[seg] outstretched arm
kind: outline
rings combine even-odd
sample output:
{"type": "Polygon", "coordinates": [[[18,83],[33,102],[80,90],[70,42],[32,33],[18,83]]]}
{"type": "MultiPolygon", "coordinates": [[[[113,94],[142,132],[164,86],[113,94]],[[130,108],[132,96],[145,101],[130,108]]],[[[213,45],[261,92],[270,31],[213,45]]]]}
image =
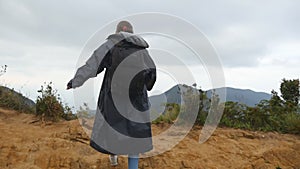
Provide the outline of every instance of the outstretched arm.
{"type": "Polygon", "coordinates": [[[113,45],[111,41],[106,41],[105,43],[101,45],[98,49],[94,51],[93,55],[86,61],[85,65],[84,65],[77,69],[76,73],[73,79],[70,80],[67,86],[67,89],[79,87],[83,85],[85,81],[89,79],[89,78],[96,77],[98,73],[100,73],[104,70],[105,66],[106,65],[101,63],[104,59],[104,58],[113,45]]]}

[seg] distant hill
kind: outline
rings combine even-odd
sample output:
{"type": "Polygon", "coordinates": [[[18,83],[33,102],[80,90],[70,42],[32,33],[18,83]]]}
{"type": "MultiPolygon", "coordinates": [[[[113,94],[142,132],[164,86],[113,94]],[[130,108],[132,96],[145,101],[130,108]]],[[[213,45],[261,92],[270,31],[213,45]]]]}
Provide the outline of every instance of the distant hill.
{"type": "MultiPolygon", "coordinates": [[[[228,87],[224,88],[217,88],[216,90],[222,89],[220,90],[222,90],[226,89],[226,101],[230,101],[242,103],[247,105],[248,106],[255,106],[255,104],[257,104],[262,100],[268,100],[271,98],[271,94],[266,93],[262,92],[257,92],[247,89],[240,89],[228,87]]],[[[151,111],[155,111],[156,113],[160,113],[164,112],[166,108],[165,103],[174,103],[181,104],[181,93],[183,89],[183,92],[187,90],[189,86],[180,84],[174,86],[162,94],[150,96],[149,101],[151,105],[151,111]]],[[[207,95],[210,99],[213,89],[206,91],[207,95]]],[[[90,115],[94,115],[96,114],[96,110],[90,110],[90,115]]]]}
{"type": "MultiPolygon", "coordinates": [[[[242,103],[247,105],[248,106],[254,106],[260,102],[260,101],[265,99],[268,100],[271,98],[271,94],[266,93],[262,92],[257,92],[247,89],[240,89],[228,87],[224,87],[226,88],[217,88],[216,90],[222,89],[221,90],[227,89],[226,90],[226,101],[230,101],[242,103]]],[[[149,99],[151,105],[151,109],[157,112],[163,112],[165,109],[164,103],[175,103],[180,104],[181,102],[181,90],[185,90],[190,86],[178,84],[174,86],[165,92],[159,95],[150,96],[149,99]]],[[[207,95],[210,99],[213,89],[206,91],[207,95]]]]}
{"type": "Polygon", "coordinates": [[[20,111],[24,111],[29,113],[29,112],[33,113],[35,108],[35,102],[28,98],[24,96],[20,93],[12,89],[8,88],[4,86],[0,86],[0,106],[5,108],[12,109],[20,111]]]}
{"type": "MultiPolygon", "coordinates": [[[[248,106],[254,106],[260,102],[262,100],[268,100],[271,98],[271,94],[266,93],[262,92],[256,92],[252,90],[248,89],[240,89],[228,87],[224,87],[226,88],[219,88],[215,90],[221,89],[222,90],[226,89],[226,101],[230,101],[242,103],[247,105],[248,106]]],[[[208,90],[207,92],[207,96],[210,98],[213,90],[208,90]]]]}

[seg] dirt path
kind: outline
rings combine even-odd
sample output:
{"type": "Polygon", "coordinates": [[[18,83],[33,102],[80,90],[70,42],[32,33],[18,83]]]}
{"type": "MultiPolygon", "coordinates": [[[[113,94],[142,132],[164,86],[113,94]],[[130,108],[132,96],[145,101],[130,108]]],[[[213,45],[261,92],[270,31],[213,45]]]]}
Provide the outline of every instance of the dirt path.
{"type": "MultiPolygon", "coordinates": [[[[153,157],[140,159],[139,169],[179,169],[183,168],[204,169],[226,169],[230,168],[265,169],[274,169],[278,167],[285,169],[291,168],[300,169],[300,137],[293,135],[273,133],[253,132],[234,129],[218,128],[210,139],[203,144],[198,144],[198,138],[200,133],[201,127],[195,127],[180,143],[170,150],[162,154],[153,157]]],[[[83,131],[77,120],[67,122],[67,121],[43,125],[38,122],[34,124],[35,118],[33,115],[23,114],[8,110],[0,109],[0,169],[56,169],[60,168],[67,169],[106,169],[110,168],[119,169],[127,168],[127,160],[124,156],[119,158],[119,165],[116,167],[110,167],[107,155],[98,153],[88,146],[88,137],[83,131]]],[[[154,135],[169,126],[153,125],[153,131],[154,135]]],[[[166,136],[165,140],[170,139],[166,136]]]]}

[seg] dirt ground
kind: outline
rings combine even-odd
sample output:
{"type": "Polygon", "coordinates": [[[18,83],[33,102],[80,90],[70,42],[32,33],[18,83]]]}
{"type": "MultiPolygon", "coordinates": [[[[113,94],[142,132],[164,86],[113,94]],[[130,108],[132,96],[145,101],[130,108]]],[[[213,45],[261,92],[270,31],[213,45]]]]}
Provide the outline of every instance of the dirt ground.
{"type": "MultiPolygon", "coordinates": [[[[170,150],[156,156],[140,159],[139,168],[144,169],[180,169],[184,168],[203,169],[227,169],[231,168],[246,169],[274,169],[278,168],[287,169],[300,169],[300,136],[270,132],[266,133],[262,132],[256,132],[225,128],[218,128],[209,139],[209,140],[202,144],[198,142],[201,127],[194,127],[182,141],[170,150]]],[[[0,108],[0,169],[87,169],[123,169],[127,168],[127,159],[125,156],[119,157],[119,165],[115,167],[111,167],[107,155],[100,154],[88,146],[89,138],[77,120],[52,123],[47,123],[35,122],[36,117],[29,115],[3,109],[0,108]]],[[[163,124],[152,126],[153,135],[161,132],[170,126],[163,124]]],[[[168,141],[168,136],[163,140],[168,141]]]]}

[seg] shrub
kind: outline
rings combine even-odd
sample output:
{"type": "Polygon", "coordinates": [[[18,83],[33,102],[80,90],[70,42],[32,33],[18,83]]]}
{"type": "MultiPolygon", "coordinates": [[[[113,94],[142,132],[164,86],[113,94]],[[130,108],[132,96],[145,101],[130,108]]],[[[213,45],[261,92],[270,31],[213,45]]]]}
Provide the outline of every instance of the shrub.
{"type": "Polygon", "coordinates": [[[52,82],[48,83],[49,84],[44,83],[45,86],[41,86],[41,89],[37,91],[41,94],[37,99],[36,104],[36,114],[45,120],[55,121],[59,121],[61,119],[71,120],[76,118],[76,116],[72,114],[71,108],[70,107],[66,105],[64,106],[62,102],[59,94],[57,94],[57,90],[54,90],[52,86],[52,82]]]}
{"type": "Polygon", "coordinates": [[[70,120],[74,120],[78,118],[77,117],[76,114],[73,114],[71,109],[66,103],[64,106],[64,113],[62,117],[64,119],[68,121],[70,120]]]}
{"type": "Polygon", "coordinates": [[[78,111],[77,112],[77,118],[83,118],[90,119],[95,117],[95,114],[92,113],[87,103],[83,103],[83,106],[80,106],[78,111]]]}
{"type": "Polygon", "coordinates": [[[298,113],[290,113],[288,114],[287,114],[285,119],[286,123],[286,132],[294,134],[300,134],[300,114],[298,113]]]}
{"type": "MultiPolygon", "coordinates": [[[[152,122],[153,124],[162,123],[174,123],[174,122],[177,118],[180,110],[180,106],[178,104],[174,103],[169,103],[165,104],[167,108],[171,108],[167,110],[157,118],[153,121],[152,122]]],[[[159,114],[156,112],[152,112],[152,114],[159,114]]]]}

